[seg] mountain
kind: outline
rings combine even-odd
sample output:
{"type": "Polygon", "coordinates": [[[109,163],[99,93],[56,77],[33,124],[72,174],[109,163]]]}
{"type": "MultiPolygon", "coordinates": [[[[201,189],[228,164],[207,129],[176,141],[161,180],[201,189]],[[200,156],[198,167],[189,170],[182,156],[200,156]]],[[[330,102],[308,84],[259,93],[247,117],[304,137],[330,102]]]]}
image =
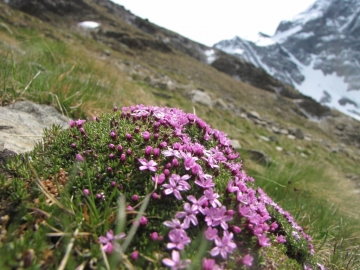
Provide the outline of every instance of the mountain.
{"type": "MultiPolygon", "coordinates": [[[[177,107],[179,103],[191,106],[181,100],[190,98],[192,102],[199,101],[211,107],[218,107],[234,115],[239,116],[246,112],[255,110],[271,119],[283,122],[282,127],[301,127],[310,120],[318,120],[316,129],[321,132],[325,131],[331,138],[352,145],[360,146],[359,123],[319,103],[309,95],[305,95],[293,87],[295,79],[300,83],[305,80],[305,76],[301,74],[300,69],[306,67],[305,63],[291,61],[295,58],[283,44],[275,43],[269,46],[258,46],[253,43],[236,38],[243,49],[229,45],[234,41],[224,41],[223,50],[237,50],[237,55],[228,54],[219,49],[220,45],[210,47],[200,44],[139,17],[133,14],[124,7],[107,0],[81,0],[77,1],[63,0],[3,0],[6,4],[12,8],[0,15],[3,25],[12,26],[22,31],[40,31],[42,36],[56,41],[66,47],[82,48],[81,52],[91,54],[85,59],[100,59],[109,63],[104,72],[115,73],[116,77],[123,76],[130,85],[131,91],[118,91],[119,98],[126,104],[133,103],[160,104],[177,107]],[[20,10],[22,15],[12,16],[12,10],[20,10]],[[144,96],[143,87],[150,87],[144,96]],[[281,73],[282,68],[287,70],[281,73]],[[270,69],[276,73],[271,74],[270,69]]],[[[348,101],[347,106],[356,99],[347,96],[342,102],[348,101]]],[[[299,18],[297,22],[307,24],[313,21],[299,18]]],[[[106,102],[102,101],[102,105],[109,106],[114,100],[106,102]]],[[[15,32],[3,26],[7,34],[15,32]]],[[[276,38],[261,35],[268,41],[276,38]]],[[[70,103],[73,99],[65,96],[66,103],[70,103]]],[[[285,28],[279,27],[277,38],[285,28]]],[[[105,80],[100,85],[107,85],[110,80],[105,80]]],[[[77,102],[71,106],[78,109],[79,103],[77,102]]],[[[60,90],[57,95],[65,95],[60,90]]],[[[327,96],[333,99],[332,92],[327,96]]],[[[314,10],[322,8],[315,5],[314,10]]],[[[70,112],[75,111],[69,107],[70,112]]]]}
{"type": "Polygon", "coordinates": [[[275,34],[270,37],[260,33],[258,42],[252,42],[236,37],[230,40],[221,41],[213,46],[216,48],[245,60],[264,70],[275,78],[294,87],[304,94],[313,98],[320,103],[336,109],[360,121],[360,2],[356,0],[318,0],[305,11],[296,16],[290,21],[282,21],[278,27],[275,34]]]}

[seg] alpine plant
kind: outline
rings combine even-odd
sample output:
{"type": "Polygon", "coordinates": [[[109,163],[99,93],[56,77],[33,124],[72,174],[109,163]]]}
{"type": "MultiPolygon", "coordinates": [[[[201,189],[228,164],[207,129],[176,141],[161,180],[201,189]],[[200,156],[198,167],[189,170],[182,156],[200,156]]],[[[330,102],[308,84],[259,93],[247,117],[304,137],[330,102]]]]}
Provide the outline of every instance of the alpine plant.
{"type": "Polygon", "coordinates": [[[184,269],[188,267],[195,269],[231,269],[248,268],[262,262],[259,250],[268,248],[273,245],[282,245],[288,254],[302,265],[310,265],[314,251],[310,238],[295,221],[293,217],[272,200],[261,188],[254,188],[254,179],[243,170],[240,156],[231,145],[230,139],[222,132],[212,128],[204,121],[195,115],[173,108],[136,105],[96,117],[92,121],[79,120],[70,122],[70,128],[45,141],[47,154],[63,159],[62,166],[70,171],[75,165],[78,171],[70,189],[71,195],[79,198],[85,203],[92,199],[99,213],[104,213],[109,208],[117,210],[119,194],[125,196],[126,221],[123,231],[115,233],[119,219],[104,217],[110,225],[100,233],[93,240],[107,256],[120,256],[128,260],[137,267],[155,268],[184,269]],[[123,251],[122,246],[126,241],[133,226],[137,226],[137,230],[123,251]],[[135,218],[146,202],[146,207],[139,220],[135,218]],[[69,142],[60,148],[54,146],[66,141],[65,137],[70,138],[69,142]]]}

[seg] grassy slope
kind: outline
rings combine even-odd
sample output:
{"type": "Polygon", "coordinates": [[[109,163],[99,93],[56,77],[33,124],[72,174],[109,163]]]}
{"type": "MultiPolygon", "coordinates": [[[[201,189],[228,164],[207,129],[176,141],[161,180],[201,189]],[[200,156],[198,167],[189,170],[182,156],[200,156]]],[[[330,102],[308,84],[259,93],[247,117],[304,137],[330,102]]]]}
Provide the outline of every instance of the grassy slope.
{"type": "MultiPolygon", "coordinates": [[[[117,68],[118,61],[135,63],[155,74],[164,74],[182,84],[191,84],[195,87],[200,87],[211,93],[213,98],[229,98],[236,106],[254,110],[281,123],[301,128],[307,133],[311,133],[315,138],[331,140],[331,135],[325,134],[315,125],[310,123],[291,112],[291,103],[283,99],[279,101],[274,95],[233,79],[179,52],[163,53],[154,50],[144,51],[135,51],[128,48],[123,52],[115,51],[74,30],[66,31],[57,29],[30,16],[12,10],[0,4],[4,12],[0,17],[0,80],[0,100],[2,105],[21,99],[27,99],[42,103],[51,104],[72,117],[91,116],[111,110],[114,105],[120,106],[141,103],[152,105],[163,105],[181,108],[189,112],[195,108],[197,114],[216,128],[222,130],[241,142],[244,147],[261,150],[269,155],[273,161],[271,165],[265,168],[252,161],[243,153],[244,165],[248,172],[255,177],[257,183],[285,208],[295,215],[300,224],[314,237],[319,253],[331,268],[332,264],[340,268],[352,265],[351,255],[346,255],[347,245],[355,250],[359,243],[359,213],[356,209],[360,202],[359,196],[353,192],[355,185],[345,178],[345,173],[350,172],[360,175],[360,170],[355,162],[342,153],[332,154],[322,145],[316,142],[294,141],[281,137],[278,142],[264,142],[257,139],[256,135],[271,135],[270,132],[234,115],[228,111],[213,109],[190,103],[181,91],[174,92],[169,100],[154,95],[152,91],[165,91],[160,89],[155,89],[144,82],[128,79],[129,74],[117,68]],[[276,144],[295,154],[294,158],[274,149],[276,144]],[[306,159],[299,156],[301,151],[310,156],[306,159]],[[110,57],[103,53],[105,49],[111,51],[110,57]]],[[[129,26],[126,31],[134,31],[134,36],[141,35],[129,26]]]]}

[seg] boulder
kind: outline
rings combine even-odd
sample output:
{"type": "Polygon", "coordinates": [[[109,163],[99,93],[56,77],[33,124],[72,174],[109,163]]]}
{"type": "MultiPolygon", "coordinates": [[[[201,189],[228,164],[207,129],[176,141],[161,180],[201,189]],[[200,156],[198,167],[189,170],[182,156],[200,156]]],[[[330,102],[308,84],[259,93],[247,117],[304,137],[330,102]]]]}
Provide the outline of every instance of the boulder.
{"type": "Polygon", "coordinates": [[[193,103],[197,103],[210,107],[212,107],[213,104],[212,103],[211,97],[204,91],[196,89],[192,90],[189,93],[190,98],[193,103]]]}
{"type": "Polygon", "coordinates": [[[42,139],[43,133],[43,129],[49,128],[54,124],[60,125],[64,128],[68,126],[68,123],[71,119],[61,114],[53,107],[46,105],[41,105],[28,101],[21,101],[5,107],[0,107],[0,144],[5,149],[7,149],[17,153],[23,153],[32,150],[36,142],[38,142],[42,139]]]}

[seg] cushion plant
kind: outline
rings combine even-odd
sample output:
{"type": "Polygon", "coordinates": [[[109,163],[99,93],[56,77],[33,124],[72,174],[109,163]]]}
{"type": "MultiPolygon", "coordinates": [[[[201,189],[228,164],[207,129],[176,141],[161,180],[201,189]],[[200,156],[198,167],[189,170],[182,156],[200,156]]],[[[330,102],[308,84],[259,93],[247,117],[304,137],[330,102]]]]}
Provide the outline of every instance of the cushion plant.
{"type": "Polygon", "coordinates": [[[56,126],[46,131],[42,143],[38,144],[32,152],[26,154],[24,159],[16,158],[8,163],[7,170],[14,175],[7,185],[8,198],[17,204],[17,215],[11,223],[22,225],[21,229],[10,224],[8,235],[3,241],[2,249],[13,250],[13,255],[4,261],[3,265],[39,265],[46,268],[65,268],[73,266],[81,269],[94,267],[96,261],[99,269],[143,268],[148,269],[162,268],[181,269],[190,267],[194,269],[236,269],[263,265],[266,261],[262,251],[274,247],[294,260],[299,265],[309,267],[314,264],[312,240],[295,221],[293,217],[273,201],[259,188],[255,188],[254,179],[244,172],[240,157],[225,134],[211,127],[197,116],[178,109],[139,105],[123,108],[119,112],[116,107],[113,114],[104,114],[90,121],[80,120],[70,122],[70,128],[65,131],[56,126]],[[19,239],[12,239],[9,231],[23,235],[19,239]],[[46,259],[45,253],[50,254],[50,259],[46,259]]]}

